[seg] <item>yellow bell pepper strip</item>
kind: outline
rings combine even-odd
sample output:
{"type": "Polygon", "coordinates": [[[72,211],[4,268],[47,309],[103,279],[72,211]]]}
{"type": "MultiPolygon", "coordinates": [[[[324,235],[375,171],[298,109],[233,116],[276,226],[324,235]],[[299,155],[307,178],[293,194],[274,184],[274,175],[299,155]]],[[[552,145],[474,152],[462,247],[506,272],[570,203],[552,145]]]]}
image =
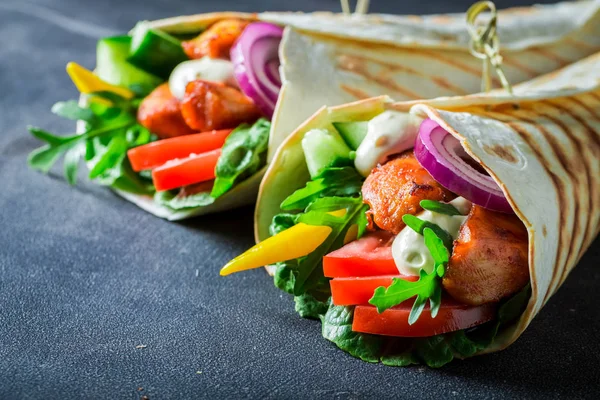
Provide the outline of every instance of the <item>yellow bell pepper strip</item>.
{"type": "Polygon", "coordinates": [[[308,255],[319,247],[327,238],[332,231],[332,227],[310,225],[303,223],[299,223],[259,243],[247,251],[231,261],[221,269],[220,275],[225,276],[233,273],[273,264],[279,262],[293,259],[308,255]]]}
{"type": "Polygon", "coordinates": [[[134,93],[129,89],[110,84],[102,80],[91,71],[74,62],[69,62],[66,67],[66,71],[77,88],[81,93],[86,94],[103,91],[107,91],[112,92],[126,99],[130,99],[134,97],[134,93]]]}

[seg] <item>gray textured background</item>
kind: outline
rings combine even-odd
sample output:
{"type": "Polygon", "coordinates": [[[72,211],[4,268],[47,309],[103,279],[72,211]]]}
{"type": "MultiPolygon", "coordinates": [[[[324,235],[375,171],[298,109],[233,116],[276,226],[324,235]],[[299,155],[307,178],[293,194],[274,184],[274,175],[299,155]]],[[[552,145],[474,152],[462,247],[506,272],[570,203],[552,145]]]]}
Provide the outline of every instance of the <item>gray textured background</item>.
{"type": "MultiPolygon", "coordinates": [[[[454,363],[441,371],[418,368],[396,369],[361,362],[340,351],[320,336],[318,323],[296,317],[292,300],[275,289],[262,270],[220,279],[217,271],[225,262],[251,245],[252,208],[246,208],[180,224],[158,220],[82,177],[76,189],[64,182],[59,166],[47,177],[26,168],[26,155],[39,144],[24,129],[28,123],[65,133],[73,129],[72,124],[52,116],[49,110],[52,103],[78,95],[63,69],[71,59],[91,68],[94,64],[95,41],[99,36],[126,31],[138,20],[225,9],[249,11],[297,9],[305,10],[338,9],[337,0],[269,1],[52,0],[24,1],[0,0],[0,249],[0,398],[100,398],[151,399],[200,397],[329,398],[397,397],[410,398],[598,398],[599,370],[600,241],[596,241],[566,283],[516,344],[502,353],[454,363]]],[[[426,1],[414,2],[373,0],[373,12],[427,13],[465,10],[470,1],[426,1]]],[[[497,1],[499,6],[523,4],[527,1],[497,1]]]]}

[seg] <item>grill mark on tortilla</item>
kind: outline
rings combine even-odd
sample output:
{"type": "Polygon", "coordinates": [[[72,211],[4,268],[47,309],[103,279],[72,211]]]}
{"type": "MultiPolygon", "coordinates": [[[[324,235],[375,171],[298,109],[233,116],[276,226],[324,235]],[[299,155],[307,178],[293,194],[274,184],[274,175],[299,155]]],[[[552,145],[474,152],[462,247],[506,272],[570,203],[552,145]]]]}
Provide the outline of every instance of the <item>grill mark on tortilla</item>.
{"type": "MultiPolygon", "coordinates": [[[[582,116],[571,109],[556,103],[556,102],[547,101],[545,102],[558,110],[570,116],[586,129],[587,135],[585,135],[586,139],[591,138],[597,148],[600,148],[600,138],[595,134],[594,130],[585,120],[582,116]]],[[[590,171],[584,166],[585,175],[587,180],[588,196],[588,209],[591,213],[594,207],[594,199],[599,197],[596,191],[596,187],[593,183],[590,175],[590,171]]],[[[586,247],[593,240],[592,233],[592,229],[591,225],[593,221],[588,215],[586,229],[584,234],[582,247],[586,247]]],[[[576,146],[577,150],[579,154],[584,154],[584,143],[583,145],[577,137],[572,139],[576,146]]],[[[584,104],[574,97],[569,98],[565,98],[565,100],[570,100],[578,104],[584,104]]],[[[561,279],[561,283],[566,277],[567,269],[566,268],[561,279]]],[[[592,157],[592,162],[597,161],[597,157],[592,157]]],[[[580,251],[579,258],[582,255],[580,251]]]]}
{"type": "Polygon", "coordinates": [[[435,83],[437,85],[454,92],[459,95],[466,95],[467,93],[462,88],[452,85],[446,78],[438,76],[430,76],[411,68],[363,56],[342,54],[338,54],[338,67],[343,70],[357,74],[376,83],[381,86],[397,91],[413,99],[419,99],[424,97],[400,85],[392,79],[387,78],[386,75],[391,72],[402,72],[424,78],[435,83]],[[376,74],[370,73],[365,65],[368,61],[377,65],[384,70],[376,74]]]}
{"type": "MultiPolygon", "coordinates": [[[[580,227],[580,218],[579,213],[581,196],[578,195],[583,183],[584,191],[592,183],[587,168],[583,167],[585,181],[581,182],[581,171],[573,171],[573,165],[576,169],[578,164],[570,162],[567,163],[563,162],[563,158],[569,160],[562,149],[560,144],[550,132],[546,131],[545,133],[548,143],[560,153],[559,161],[564,169],[572,180],[577,191],[577,195],[571,195],[574,200],[574,219],[569,248],[567,254],[567,260],[560,274],[559,280],[556,284],[556,289],[560,283],[564,281],[573,252],[574,248],[574,242],[578,235],[580,227]]],[[[553,122],[557,127],[563,131],[564,135],[577,151],[582,155],[583,149],[578,139],[571,133],[569,128],[561,119],[546,113],[540,112],[540,115],[553,122]]],[[[567,109],[555,107],[555,105],[547,101],[540,102],[567,114],[573,116],[567,109]]],[[[579,255],[583,246],[585,245],[587,233],[584,233],[581,243],[576,250],[576,254],[579,255]]],[[[591,196],[588,195],[588,200],[591,204],[591,196]]],[[[546,130],[540,124],[540,130],[546,130]]],[[[590,221],[588,218],[588,229],[590,221]]]]}
{"type": "Polygon", "coordinates": [[[588,94],[592,97],[598,101],[600,101],[600,95],[596,94],[598,93],[593,92],[589,92],[586,94],[588,94]]]}
{"type": "Polygon", "coordinates": [[[343,90],[354,97],[360,100],[366,99],[371,97],[369,94],[358,89],[353,88],[350,86],[345,84],[341,84],[340,87],[343,90]]]}
{"type": "Polygon", "coordinates": [[[504,64],[515,68],[527,74],[532,78],[536,77],[540,74],[537,71],[527,66],[522,64],[514,59],[506,57],[503,57],[503,62],[504,64]]]}
{"type": "Polygon", "coordinates": [[[571,63],[569,62],[571,61],[566,60],[549,50],[545,50],[541,48],[537,47],[538,48],[532,48],[529,50],[540,55],[559,64],[561,68],[571,63]]]}
{"type": "MultiPolygon", "coordinates": [[[[599,121],[600,121],[600,115],[596,113],[596,111],[582,101],[576,97],[571,97],[567,99],[577,104],[582,108],[586,110],[593,118],[599,121]]],[[[596,138],[599,144],[600,146],[600,138],[596,138]]],[[[594,136],[592,137],[596,136],[598,135],[592,135],[594,136]]]]}
{"type": "Polygon", "coordinates": [[[599,46],[581,41],[575,39],[571,37],[568,37],[564,39],[564,40],[566,44],[570,44],[574,47],[578,48],[587,52],[588,51],[596,52],[600,50],[600,46],[599,46]]]}
{"type": "MultiPolygon", "coordinates": [[[[561,145],[552,133],[547,130],[540,122],[526,117],[518,116],[521,120],[529,124],[542,133],[548,144],[554,153],[554,157],[560,164],[562,168],[567,174],[572,182],[573,187],[579,189],[580,183],[577,173],[573,172],[568,157],[563,149],[561,145]]],[[[553,274],[549,289],[554,289],[562,279],[562,277],[572,255],[573,248],[576,235],[574,233],[578,231],[579,225],[578,210],[579,212],[579,203],[577,199],[573,202],[575,216],[572,227],[567,227],[565,219],[561,218],[560,235],[564,238],[569,237],[569,243],[566,260],[564,266],[565,266],[559,274],[553,274]],[[555,279],[560,276],[559,281],[555,283],[555,279]],[[569,231],[573,232],[569,236],[569,231]]],[[[560,129],[564,131],[567,127],[561,122],[550,115],[536,110],[534,113],[539,115],[559,126],[560,129]]],[[[572,138],[565,131],[565,135],[574,147],[576,147],[572,138]]],[[[551,294],[555,290],[549,290],[544,301],[545,303],[551,294]]],[[[562,193],[566,193],[561,181],[560,194],[563,199],[562,193]]],[[[517,114],[523,114],[522,111],[517,114]]]]}
{"type": "MultiPolygon", "coordinates": [[[[518,123],[512,122],[504,122],[510,127],[521,137],[523,141],[527,143],[534,153],[540,163],[549,175],[555,186],[557,193],[557,201],[560,209],[563,209],[564,197],[563,185],[558,176],[552,171],[550,166],[545,159],[540,148],[537,145],[535,140],[531,138],[529,133],[521,127],[518,123]]],[[[558,245],[555,250],[555,256],[556,262],[560,261],[558,255],[564,239],[563,234],[563,229],[560,229],[558,239],[558,245]]],[[[559,219],[562,228],[565,224],[565,217],[564,213],[559,213],[559,219]]],[[[543,305],[551,290],[547,290],[543,305]]]]}
{"type": "MultiPolygon", "coordinates": [[[[466,73],[468,73],[479,78],[481,75],[481,70],[478,69],[466,64],[452,59],[453,58],[446,57],[438,53],[423,49],[419,49],[407,48],[406,50],[412,53],[433,59],[434,61],[441,62],[460,70],[466,73]]],[[[501,83],[499,79],[493,76],[492,81],[495,86],[501,86],[501,83]]]]}

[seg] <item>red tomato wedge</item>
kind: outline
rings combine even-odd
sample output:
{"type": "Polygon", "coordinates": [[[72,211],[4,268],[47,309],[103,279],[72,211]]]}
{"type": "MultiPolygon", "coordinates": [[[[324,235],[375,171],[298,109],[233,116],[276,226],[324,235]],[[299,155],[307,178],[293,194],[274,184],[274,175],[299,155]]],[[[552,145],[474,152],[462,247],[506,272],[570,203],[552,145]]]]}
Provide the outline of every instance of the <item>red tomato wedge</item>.
{"type": "Polygon", "coordinates": [[[334,305],[353,305],[368,304],[368,300],[373,296],[375,289],[382,286],[387,287],[391,285],[393,278],[401,278],[407,280],[414,281],[418,280],[418,276],[390,275],[389,276],[355,277],[335,278],[330,281],[330,285],[332,296],[332,301],[334,305]]]}
{"type": "Polygon", "coordinates": [[[392,256],[391,245],[394,235],[388,232],[382,231],[370,232],[358,240],[349,243],[341,248],[326,255],[323,260],[323,268],[325,277],[356,277],[369,276],[398,275],[398,270],[392,256]]]}
{"type": "Polygon", "coordinates": [[[215,179],[215,168],[222,151],[220,148],[212,151],[182,159],[173,160],[168,162],[163,165],[152,170],[152,177],[154,185],[157,191],[164,191],[210,180],[215,179]]]}
{"type": "Polygon", "coordinates": [[[432,318],[428,304],[418,319],[413,325],[409,325],[408,318],[414,301],[407,301],[400,305],[389,309],[380,314],[377,311],[376,307],[369,305],[360,305],[355,307],[352,330],[356,332],[401,337],[428,337],[444,333],[470,328],[492,320],[496,314],[496,304],[492,303],[476,306],[465,305],[457,303],[450,299],[444,299],[437,316],[432,318]]]}
{"type": "Polygon", "coordinates": [[[156,141],[151,143],[130,149],[127,153],[130,162],[134,171],[138,172],[142,170],[152,169],[162,165],[171,160],[184,158],[188,157],[192,154],[199,154],[214,150],[222,147],[227,137],[231,133],[231,129],[225,130],[211,131],[200,133],[180,136],[156,141]]]}

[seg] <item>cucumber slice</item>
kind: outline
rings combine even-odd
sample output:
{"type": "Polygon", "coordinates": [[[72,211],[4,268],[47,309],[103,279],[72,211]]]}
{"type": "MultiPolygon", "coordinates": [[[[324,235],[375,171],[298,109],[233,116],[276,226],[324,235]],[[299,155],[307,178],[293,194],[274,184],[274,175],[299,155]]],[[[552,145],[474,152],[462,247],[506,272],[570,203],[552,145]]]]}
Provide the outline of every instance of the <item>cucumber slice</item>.
{"type": "Polygon", "coordinates": [[[338,133],[322,129],[314,129],[306,133],[302,141],[302,146],[309,171],[312,179],[318,178],[325,168],[353,165],[351,150],[338,133]]]}
{"type": "Polygon", "coordinates": [[[367,134],[368,125],[368,121],[362,121],[358,122],[334,122],[333,124],[336,129],[340,134],[346,143],[352,150],[356,150],[362,142],[367,134]]]}
{"type": "Polygon", "coordinates": [[[128,61],[132,64],[146,71],[162,78],[167,79],[176,65],[188,59],[181,46],[181,42],[174,37],[166,33],[159,30],[150,28],[147,22],[139,22],[134,29],[133,33],[128,61]]]}
{"type": "Polygon", "coordinates": [[[120,86],[129,87],[136,85],[155,87],[162,83],[161,79],[134,66],[126,61],[131,43],[131,37],[127,36],[116,36],[102,39],[97,43],[97,63],[95,72],[100,78],[109,83],[120,86]]]}

